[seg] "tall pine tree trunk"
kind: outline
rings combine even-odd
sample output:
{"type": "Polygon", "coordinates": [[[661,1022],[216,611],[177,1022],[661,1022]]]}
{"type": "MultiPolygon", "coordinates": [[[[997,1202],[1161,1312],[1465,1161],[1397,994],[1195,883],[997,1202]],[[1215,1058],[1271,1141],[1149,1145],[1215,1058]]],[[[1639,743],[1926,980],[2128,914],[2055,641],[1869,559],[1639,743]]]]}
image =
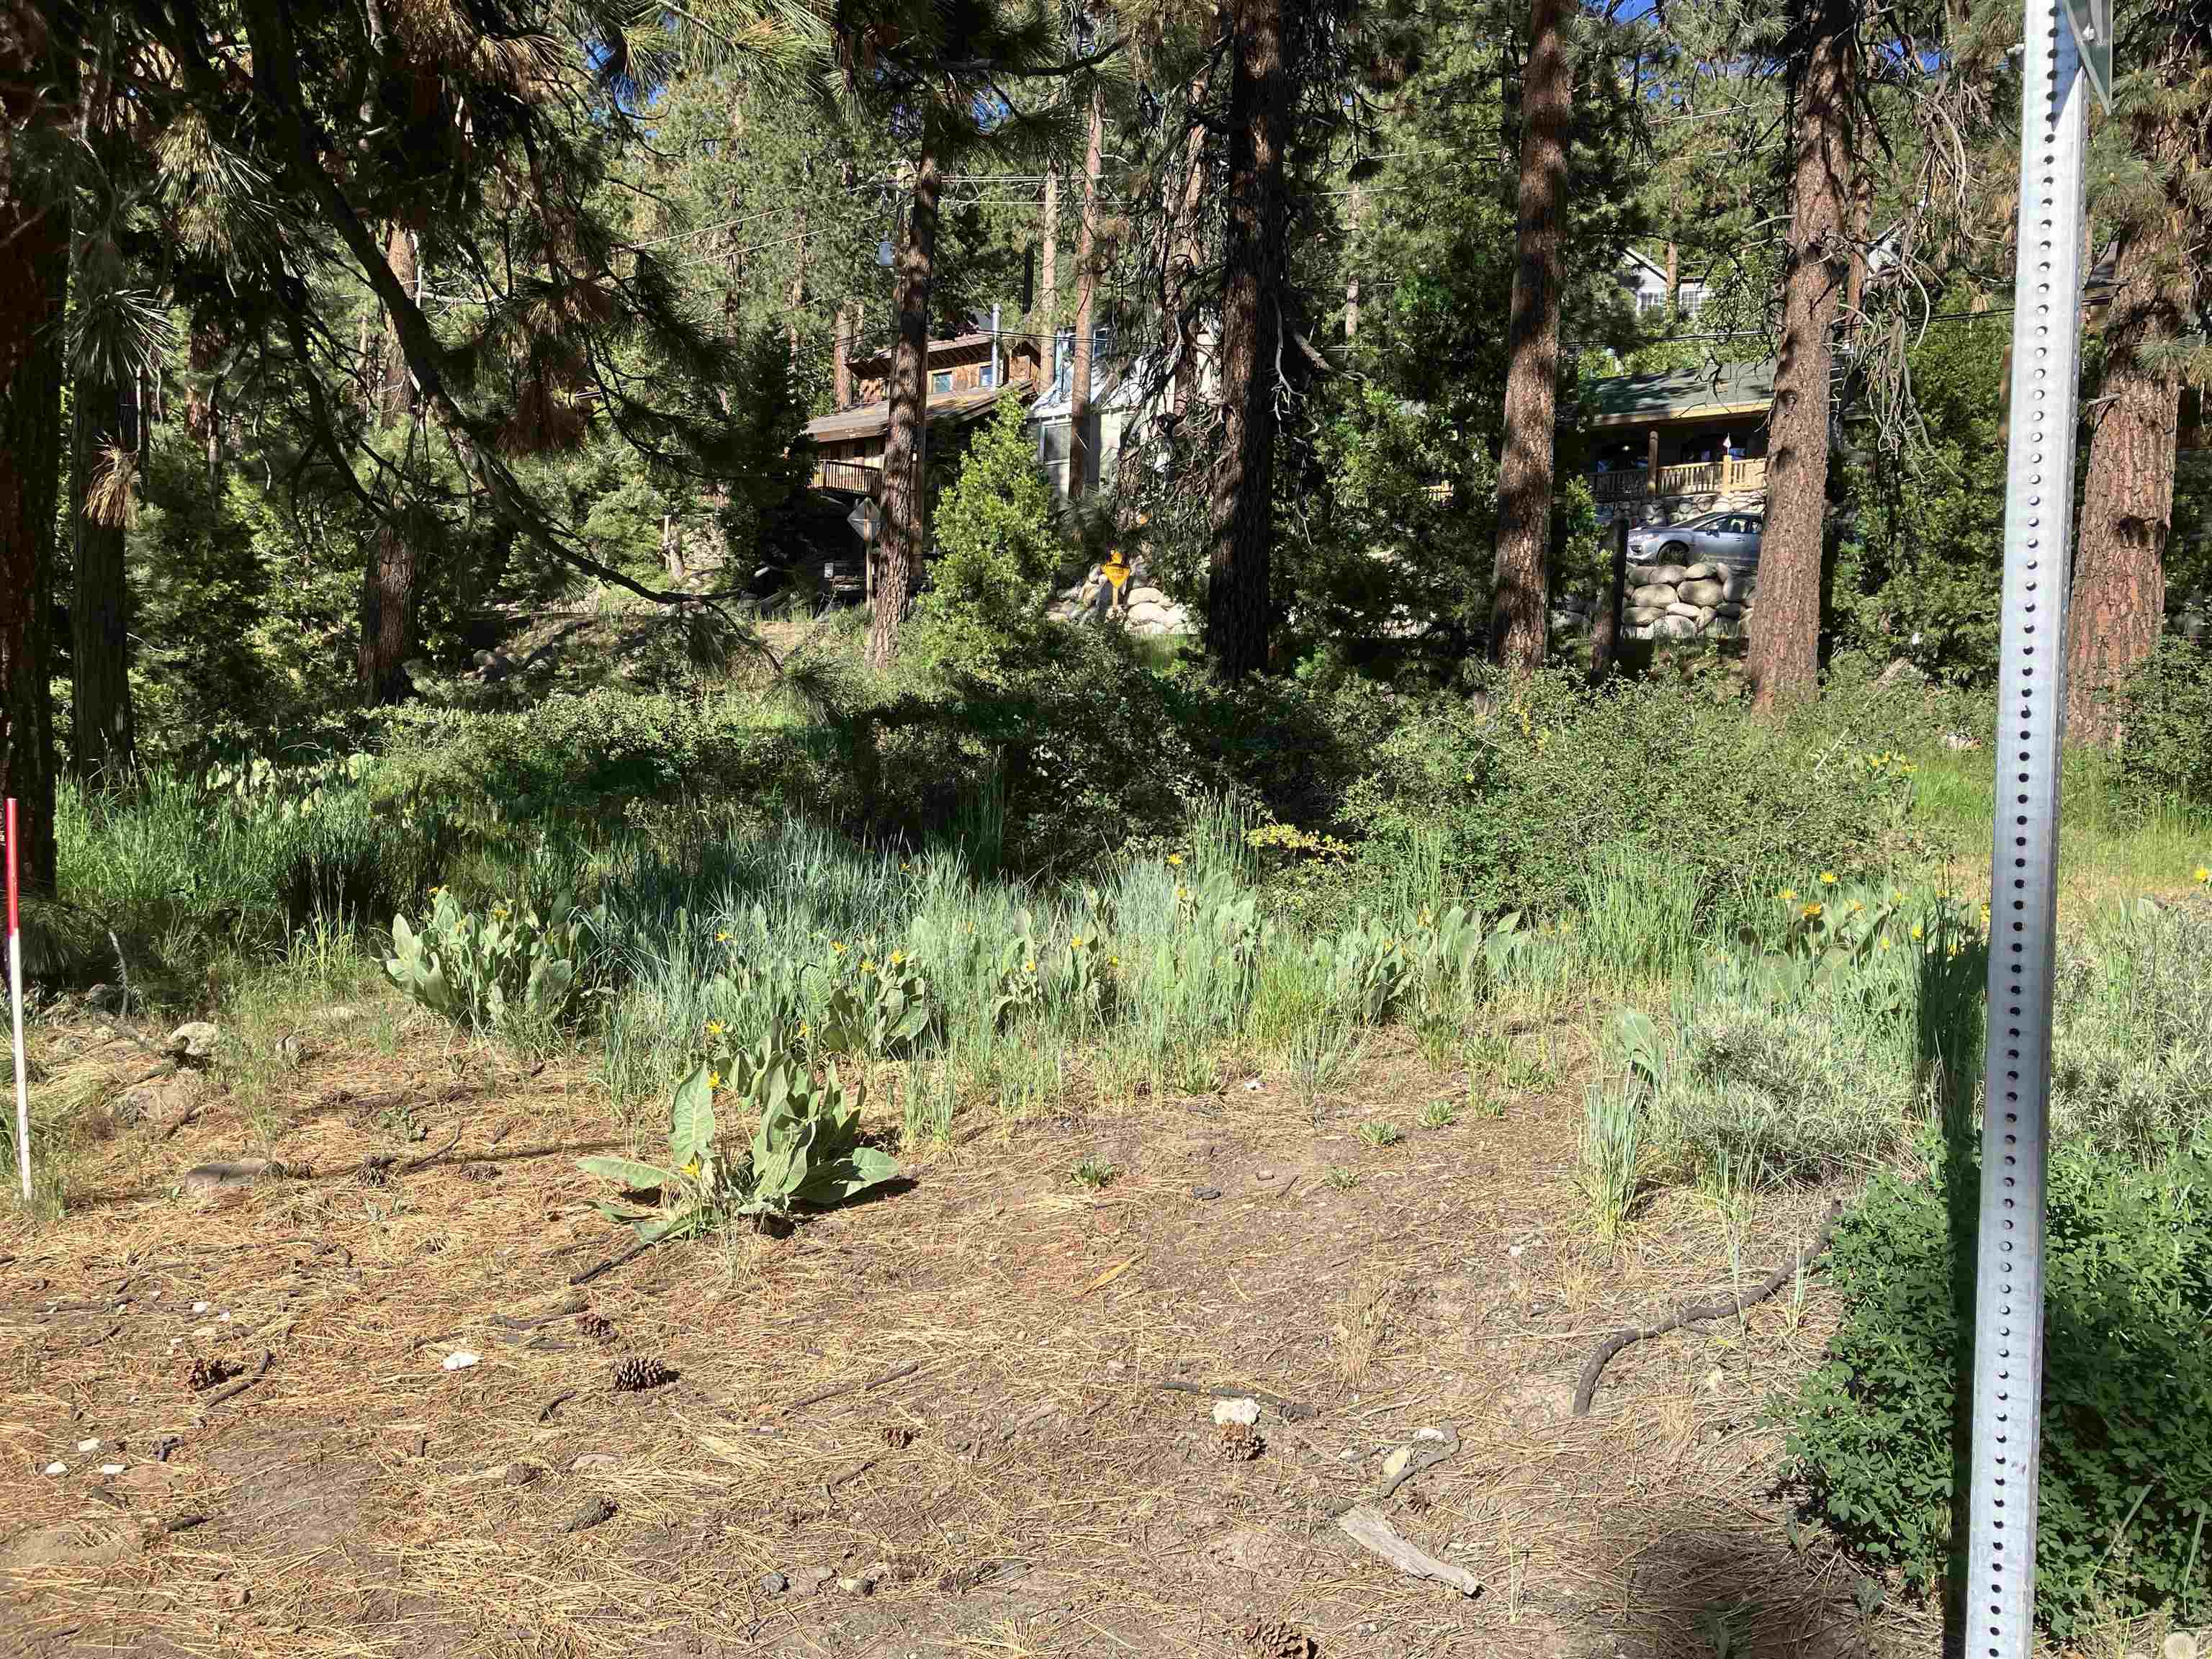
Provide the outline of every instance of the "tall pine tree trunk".
{"type": "Polygon", "coordinates": [[[2122,737],[2109,696],[2156,647],[2165,619],[2165,552],[2172,523],[2180,389],[2179,368],[2159,349],[2172,343],[2178,320],[2160,276],[2173,262],[2162,216],[2130,231],[2121,242],[2108,327],[2101,407],[2094,417],[2071,591],[2068,665],[2068,726],[2070,737],[2107,744],[2122,737]]]}
{"type": "Polygon", "coordinates": [[[74,59],[47,40],[40,9],[11,3],[0,11],[0,793],[21,802],[19,867],[27,889],[51,891],[55,881],[55,789],[50,678],[51,574],[60,459],[60,322],[65,309],[69,256],[67,216],[48,172],[24,153],[23,128],[42,114],[37,100],[58,80],[73,91],[74,59]]]}
{"type": "Polygon", "coordinates": [[[88,783],[120,783],[133,764],[134,726],[129,669],[126,526],[130,494],[136,490],[137,411],[131,392],[105,382],[81,379],[76,390],[72,420],[71,517],[74,527],[74,590],[71,613],[75,773],[88,783]]]}
{"type": "Polygon", "coordinates": [[[891,359],[887,433],[883,469],[881,519],[867,650],[868,663],[879,669],[889,665],[896,653],[899,632],[919,577],[927,542],[926,409],[930,295],[933,274],[941,184],[933,118],[926,118],[922,149],[915,173],[906,238],[898,253],[896,274],[896,337],[891,359]]]}
{"type": "Polygon", "coordinates": [[[1571,87],[1562,35],[1567,0],[1534,0],[1529,58],[1524,69],[1516,262],[1511,301],[1492,611],[1489,642],[1490,660],[1516,673],[1531,673],[1542,667],[1547,650],[1549,529],[1554,484],[1556,401],[1561,280],[1560,243],[1571,87]]]}
{"type": "MultiPolygon", "coordinates": [[[[362,699],[374,706],[403,701],[411,689],[404,665],[412,648],[417,587],[417,549],[404,521],[404,503],[386,501],[364,572],[360,605],[356,674],[362,699]]],[[[412,458],[416,404],[411,380],[396,326],[387,324],[382,343],[380,417],[387,434],[397,439],[404,467],[412,458]]],[[[422,285],[413,238],[405,227],[395,224],[387,237],[387,258],[396,278],[419,297],[422,285]]]]}
{"type": "Polygon", "coordinates": [[[1280,334],[1279,291],[1285,229],[1284,160],[1290,89],[1282,41],[1286,0],[1234,0],[1231,7],[1232,68],[1228,117],[1229,173],[1224,245],[1221,365],[1224,445],[1214,481],[1212,515],[1213,535],[1206,632],[1207,652],[1219,672],[1234,677],[1265,669],[1268,654],[1273,454],[1278,422],[1275,397],[1280,334]]]}
{"type": "Polygon", "coordinates": [[[850,407],[852,401],[852,382],[851,362],[854,334],[853,308],[849,303],[841,303],[836,313],[833,362],[833,407],[839,411],[850,407]]]}
{"type": "Polygon", "coordinates": [[[1048,384],[1057,379],[1057,252],[1059,224],[1057,168],[1048,165],[1045,174],[1041,235],[1041,274],[1034,325],[1041,334],[1041,368],[1048,384]]]}
{"type": "Polygon", "coordinates": [[[1785,262],[1783,331],[1770,429],[1767,514],[1747,665],[1756,703],[1765,708],[1812,693],[1816,684],[1829,454],[1832,331],[1851,264],[1846,221],[1853,191],[1852,134],[1858,55],[1853,0],[1806,0],[1797,26],[1792,217],[1785,262]]]}
{"type": "MultiPolygon", "coordinates": [[[[1187,414],[1199,386],[1198,318],[1194,292],[1200,255],[1199,228],[1206,168],[1208,132],[1203,122],[1193,121],[1186,128],[1187,158],[1178,199],[1170,212],[1168,301],[1165,343],[1175,365],[1172,409],[1177,419],[1187,414]]],[[[1203,94],[1203,82],[1194,82],[1190,93],[1194,105],[1203,94]]]]}
{"type": "MultiPolygon", "coordinates": [[[[803,196],[797,207],[797,236],[795,264],[787,299],[787,333],[788,361],[794,372],[798,368],[801,346],[801,319],[807,292],[808,208],[803,196]]],[[[811,164],[807,171],[811,179],[811,164]]]]}
{"type": "Polygon", "coordinates": [[[1070,400],[1070,435],[1066,493],[1071,500],[1079,499],[1088,488],[1093,463],[1092,447],[1087,428],[1091,416],[1094,365],[1093,336],[1097,255],[1097,201],[1103,150],[1103,99],[1094,88],[1090,108],[1083,195],[1077,240],[1077,294],[1070,400]]]}

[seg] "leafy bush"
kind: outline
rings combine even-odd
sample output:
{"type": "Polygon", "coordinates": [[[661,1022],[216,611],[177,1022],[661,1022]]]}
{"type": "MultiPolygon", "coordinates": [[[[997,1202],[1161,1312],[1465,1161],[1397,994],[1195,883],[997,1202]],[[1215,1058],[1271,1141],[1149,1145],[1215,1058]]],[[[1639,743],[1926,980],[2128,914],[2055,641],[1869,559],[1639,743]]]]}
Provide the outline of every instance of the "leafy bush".
{"type": "Polygon", "coordinates": [[[2052,1111],[2056,1132],[2144,1164],[2176,1152],[2212,1158],[2212,1030],[2208,1030],[2207,1011],[2212,1009],[2212,911],[2198,902],[2167,908],[2146,901],[2103,915],[2061,963],[2056,996],[2063,1015],[2053,1045],[2052,1111]]]}
{"type": "MultiPolygon", "coordinates": [[[[2063,1140],[2050,1178],[2043,1433],[2037,1558],[2037,1617],[2063,1641],[2094,1612],[2139,1615],[2164,1603],[2187,1622],[2212,1613],[2212,1554],[2205,1536],[2212,1485],[2212,1370],[2203,1364],[2203,1336],[2212,1310],[2212,1163],[2187,1158],[2142,1170],[2063,1140]]],[[[1826,1272],[1846,1305],[1829,1357],[1798,1395],[1787,1448],[1808,1508],[1868,1562],[1900,1569],[1916,1585],[1936,1588],[1952,1572],[1965,1516],[1951,1504],[1962,1423],[1957,1403],[1972,1375],[1972,1255],[1978,1174],[1963,1157],[1953,1172],[1912,1182],[1884,1172],[1839,1228],[1826,1272]]]]}
{"type": "Polygon", "coordinates": [[[384,963],[391,981],[415,1002],[472,1028],[548,1027],[562,1018],[582,988],[591,950],[605,927],[604,911],[586,913],[571,907],[549,920],[532,908],[495,903],[483,916],[470,913],[445,889],[434,889],[432,911],[419,934],[401,914],[392,924],[393,953],[384,963]]]}
{"type": "Polygon", "coordinates": [[[2212,647],[2169,639],[2125,683],[2118,694],[2123,712],[2124,738],[2119,759],[2123,778],[2154,799],[2175,804],[2212,805],[2212,647]]]}
{"type": "Polygon", "coordinates": [[[1372,774],[1349,792],[1346,816],[1368,836],[1364,863],[1387,870],[1433,844],[1451,896],[1478,911],[1524,906],[1539,914],[1563,914],[1584,898],[1593,852],[1633,846],[1665,859],[1693,886],[1701,915],[1733,894],[1773,890],[1780,872],[1813,859],[1844,870],[1881,862],[1886,797],[1900,787],[1888,774],[1845,763],[1849,746],[1804,719],[1777,722],[1687,686],[1633,684],[1593,693],[1571,675],[1539,675],[1500,701],[1441,701],[1409,714],[1379,745],[1372,774]]]}
{"type": "Polygon", "coordinates": [[[730,1103],[759,1114],[748,1150],[733,1158],[716,1144],[715,1094],[724,1077],[703,1060],[676,1087],[672,1097],[668,1169],[624,1158],[593,1157],[578,1161],[585,1173],[659,1194],[658,1210],[647,1211],[636,1203],[599,1200],[594,1206],[610,1218],[635,1224],[641,1240],[703,1236],[740,1217],[788,1217],[798,1206],[829,1207],[899,1176],[896,1161],[859,1139],[859,1095],[847,1095],[834,1066],[818,1080],[797,1053],[770,1038],[750,1055],[738,1055],[744,1073],[730,1103]]]}

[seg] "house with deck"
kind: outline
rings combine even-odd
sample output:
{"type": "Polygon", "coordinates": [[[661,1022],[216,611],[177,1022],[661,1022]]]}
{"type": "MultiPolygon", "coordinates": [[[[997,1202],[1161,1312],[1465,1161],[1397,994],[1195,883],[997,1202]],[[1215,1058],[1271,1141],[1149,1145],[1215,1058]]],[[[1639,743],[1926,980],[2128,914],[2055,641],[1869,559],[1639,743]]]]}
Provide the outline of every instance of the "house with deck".
{"type": "Polygon", "coordinates": [[[1607,378],[1590,384],[1586,398],[1591,489],[1601,518],[1608,522],[1625,516],[1633,523],[1663,522],[1711,511],[1763,509],[1766,486],[1767,427],[1772,403],[1775,362],[1769,360],[1607,378]]]}

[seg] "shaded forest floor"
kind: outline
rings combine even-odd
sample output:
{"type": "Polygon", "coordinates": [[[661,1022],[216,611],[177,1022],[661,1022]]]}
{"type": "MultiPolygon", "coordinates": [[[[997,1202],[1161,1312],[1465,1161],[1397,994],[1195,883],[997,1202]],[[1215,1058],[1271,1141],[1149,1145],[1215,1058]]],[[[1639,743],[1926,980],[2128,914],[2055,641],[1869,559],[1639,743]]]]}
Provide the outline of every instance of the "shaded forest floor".
{"type": "MultiPolygon", "coordinates": [[[[1874,1589],[1817,1541],[1792,1545],[1769,1405],[1817,1361],[1832,1314],[1819,1285],[1621,1353],[1584,1419],[1570,1414],[1577,1370],[1604,1334],[1754,1281],[1812,1235],[1830,1193],[1770,1194],[1729,1227],[1713,1203],[1682,1189],[1658,1194],[1617,1255],[1589,1242],[1573,1172],[1588,1043],[1565,1026],[1554,1086],[1439,1129],[1412,1127],[1425,1103],[1466,1089],[1388,1033],[1311,1112],[1286,1078],[1239,1079],[1221,1093],[983,1127],[909,1162],[910,1182],[787,1232],[661,1246],[573,1286],[629,1239],[588,1209],[575,1156],[621,1143],[603,1094],[580,1063],[529,1064],[387,1004],[374,1044],[326,1012],[301,1016],[282,1076],[185,1075],[138,1097],[136,1124],[87,1114],[65,1219],[0,1234],[0,1342],[10,1382],[0,1425],[0,1652],[74,1659],[109,1652],[293,1656],[1255,1655],[1247,1626],[1278,1620],[1327,1656],[1932,1653],[1930,1614],[1861,1611],[1874,1589]],[[1335,1517],[1376,1494],[1385,1456],[1423,1427],[1450,1425],[1460,1450],[1377,1504],[1404,1537],[1480,1580],[1478,1597],[1399,1573],[1348,1540],[1335,1517]],[[1162,1381],[1249,1389],[1312,1411],[1261,1410],[1258,1456],[1231,1461],[1204,1397],[1162,1381]],[[258,1145],[286,1167],[212,1194],[182,1190],[188,1170],[258,1145]],[[613,1360],[628,1352],[663,1361],[675,1379],[640,1393],[612,1389],[613,1360]],[[1400,1145],[1368,1146],[1354,1132],[1370,1116],[1407,1126],[1400,1145]],[[1070,1177],[1086,1158],[1117,1172],[1095,1193],[1070,1177]]],[[[147,1069],[143,1050],[87,1018],[44,1026],[42,1063],[121,1084],[147,1069]]],[[[896,1133],[896,1101],[876,1101],[870,1121],[896,1133]]]]}

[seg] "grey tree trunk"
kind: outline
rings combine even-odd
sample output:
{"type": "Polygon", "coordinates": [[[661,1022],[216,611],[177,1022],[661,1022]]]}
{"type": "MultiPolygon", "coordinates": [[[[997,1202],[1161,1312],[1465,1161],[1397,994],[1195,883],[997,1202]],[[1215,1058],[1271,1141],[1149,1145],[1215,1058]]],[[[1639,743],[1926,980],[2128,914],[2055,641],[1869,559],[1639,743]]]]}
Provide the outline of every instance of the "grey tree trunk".
{"type": "Polygon", "coordinates": [[[872,667],[886,668],[896,655],[899,633],[916,585],[927,545],[926,428],[927,368],[929,313],[941,186],[934,132],[926,130],[913,189],[907,235],[898,255],[896,272],[897,335],[892,355],[886,441],[883,467],[880,522],[866,658],[872,667]]]}

